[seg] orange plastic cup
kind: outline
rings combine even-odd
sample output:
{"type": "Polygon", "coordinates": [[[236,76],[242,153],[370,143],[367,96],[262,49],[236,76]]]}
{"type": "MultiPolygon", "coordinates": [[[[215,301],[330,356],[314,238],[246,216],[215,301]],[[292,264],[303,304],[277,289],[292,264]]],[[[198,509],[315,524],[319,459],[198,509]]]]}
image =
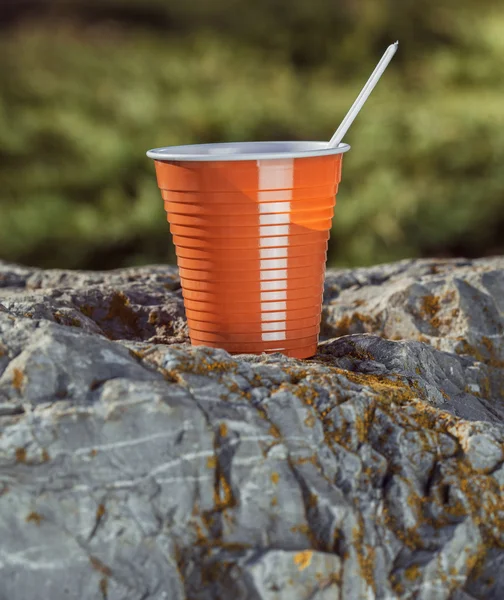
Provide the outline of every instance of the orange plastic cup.
{"type": "Polygon", "coordinates": [[[342,156],[350,147],[344,144],[328,149],[325,142],[264,142],[256,143],[211,144],[161,148],[149,151],[147,155],[154,159],[157,178],[174,241],[192,344],[223,348],[232,353],[259,353],[279,352],[297,358],[308,358],[317,350],[327,247],[337,192],[341,176],[342,156]]]}

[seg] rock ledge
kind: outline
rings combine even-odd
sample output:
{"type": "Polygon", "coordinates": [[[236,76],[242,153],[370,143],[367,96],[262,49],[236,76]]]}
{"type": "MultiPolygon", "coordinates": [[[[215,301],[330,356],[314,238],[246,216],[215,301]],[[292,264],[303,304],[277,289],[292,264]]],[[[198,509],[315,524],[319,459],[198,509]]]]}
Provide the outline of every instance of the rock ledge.
{"type": "Polygon", "coordinates": [[[231,356],[223,351],[188,346],[180,285],[175,268],[157,266],[98,273],[44,271],[0,263],[0,599],[211,600],[396,600],[503,600],[504,588],[504,257],[469,261],[409,261],[356,270],[331,270],[327,273],[321,345],[313,360],[300,361],[280,356],[231,356]]]}

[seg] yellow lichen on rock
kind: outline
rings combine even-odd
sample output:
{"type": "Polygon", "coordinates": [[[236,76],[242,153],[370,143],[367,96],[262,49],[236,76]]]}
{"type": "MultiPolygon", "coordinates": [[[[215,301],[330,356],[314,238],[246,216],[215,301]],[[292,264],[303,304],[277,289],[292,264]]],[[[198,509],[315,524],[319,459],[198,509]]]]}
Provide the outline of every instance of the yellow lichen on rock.
{"type": "Polygon", "coordinates": [[[308,567],[309,567],[312,561],[313,551],[309,550],[301,551],[294,555],[294,562],[297,566],[300,571],[302,571],[308,567]]]}

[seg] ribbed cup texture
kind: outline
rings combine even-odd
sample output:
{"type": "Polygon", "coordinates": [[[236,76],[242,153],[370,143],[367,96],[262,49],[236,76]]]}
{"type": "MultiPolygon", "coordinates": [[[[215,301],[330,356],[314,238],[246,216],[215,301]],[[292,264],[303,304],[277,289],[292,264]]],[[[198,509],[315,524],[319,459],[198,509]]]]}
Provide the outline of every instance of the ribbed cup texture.
{"type": "Polygon", "coordinates": [[[267,160],[200,162],[173,162],[155,161],[156,172],[175,245],[190,335],[192,344],[223,348],[232,353],[281,352],[291,357],[306,358],[315,354],[318,340],[327,247],[338,185],[341,177],[342,154],[317,157],[267,160]]]}

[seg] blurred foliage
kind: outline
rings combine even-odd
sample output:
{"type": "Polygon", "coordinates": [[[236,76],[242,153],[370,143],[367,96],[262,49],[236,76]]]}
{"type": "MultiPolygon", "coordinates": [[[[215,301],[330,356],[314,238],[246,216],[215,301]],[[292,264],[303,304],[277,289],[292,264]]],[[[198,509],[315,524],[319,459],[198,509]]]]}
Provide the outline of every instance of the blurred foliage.
{"type": "Polygon", "coordinates": [[[410,256],[449,255],[473,256],[504,251],[504,35],[504,8],[492,1],[446,0],[346,0],[337,4],[328,0],[255,0],[192,0],[188,3],[153,0],[106,0],[96,4],[39,0],[36,13],[11,8],[0,35],[0,258],[43,266],[101,268],[175,259],[151,161],[144,156],[147,148],[180,143],[241,140],[292,139],[328,139],[388,43],[400,38],[400,51],[348,135],[352,150],[345,157],[331,246],[330,264],[367,264],[410,256]]]}

